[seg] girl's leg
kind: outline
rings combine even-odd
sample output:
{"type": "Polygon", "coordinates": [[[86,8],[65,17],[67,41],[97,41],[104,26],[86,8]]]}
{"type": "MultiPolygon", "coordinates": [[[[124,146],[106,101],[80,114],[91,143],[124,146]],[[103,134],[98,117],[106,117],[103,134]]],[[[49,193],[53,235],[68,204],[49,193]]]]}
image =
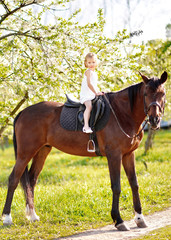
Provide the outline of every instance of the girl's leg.
{"type": "Polygon", "coordinates": [[[85,130],[89,129],[89,123],[90,115],[92,108],[92,104],[91,100],[88,100],[85,102],[84,103],[86,107],[85,111],[84,112],[84,128],[85,130]]]}

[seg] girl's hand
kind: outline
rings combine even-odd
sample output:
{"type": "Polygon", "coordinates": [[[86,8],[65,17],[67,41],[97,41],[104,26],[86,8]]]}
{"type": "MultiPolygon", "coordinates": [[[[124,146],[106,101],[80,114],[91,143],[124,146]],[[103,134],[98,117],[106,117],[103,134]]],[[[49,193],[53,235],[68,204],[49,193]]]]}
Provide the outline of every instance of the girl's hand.
{"type": "Polygon", "coordinates": [[[96,96],[104,95],[104,92],[99,92],[95,94],[97,95],[96,96]]]}

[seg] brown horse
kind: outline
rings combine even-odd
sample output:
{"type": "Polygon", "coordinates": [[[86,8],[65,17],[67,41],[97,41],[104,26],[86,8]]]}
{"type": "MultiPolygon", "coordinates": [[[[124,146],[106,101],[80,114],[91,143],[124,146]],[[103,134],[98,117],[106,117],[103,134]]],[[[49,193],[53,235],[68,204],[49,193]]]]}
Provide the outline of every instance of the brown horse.
{"type": "MultiPolygon", "coordinates": [[[[120,183],[120,176],[121,162],[123,165],[126,173],[132,190],[133,198],[133,202],[135,213],[135,221],[138,227],[146,227],[142,212],[134,163],[135,159],[133,150],[137,149],[143,136],[143,131],[141,131],[141,125],[148,114],[150,124],[153,129],[157,129],[160,125],[161,117],[164,111],[165,97],[164,83],[167,79],[167,74],[165,71],[160,78],[148,78],[141,74],[143,82],[131,86],[118,92],[106,94],[109,100],[111,109],[110,116],[108,122],[104,128],[96,133],[101,154],[107,157],[113,194],[113,199],[111,215],[117,229],[122,230],[130,230],[124,223],[120,215],[119,208],[119,198],[121,190],[120,183]]],[[[89,135],[79,131],[70,131],[63,129],[60,125],[60,114],[64,104],[53,102],[41,102],[25,109],[19,113],[14,122],[14,145],[16,157],[16,163],[9,178],[8,191],[5,205],[3,211],[3,223],[7,225],[12,223],[11,213],[11,205],[14,192],[20,180],[25,191],[27,215],[33,221],[40,219],[36,214],[34,208],[34,189],[38,177],[42,169],[47,156],[53,147],[70,154],[84,156],[96,156],[96,153],[87,153],[87,143],[89,139],[89,135]],[[32,158],[32,164],[29,171],[27,165],[32,158]]]]}

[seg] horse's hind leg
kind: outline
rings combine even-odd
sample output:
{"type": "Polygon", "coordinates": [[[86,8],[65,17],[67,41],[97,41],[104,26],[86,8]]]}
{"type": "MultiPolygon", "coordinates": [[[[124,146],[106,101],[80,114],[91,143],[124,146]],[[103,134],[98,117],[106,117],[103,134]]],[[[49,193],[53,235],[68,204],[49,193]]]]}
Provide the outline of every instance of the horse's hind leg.
{"type": "Polygon", "coordinates": [[[127,176],[132,190],[133,199],[133,203],[135,212],[135,219],[134,219],[138,227],[142,228],[147,227],[143,216],[142,211],[139,194],[139,188],[136,174],[135,169],[135,159],[134,152],[133,152],[129,154],[124,156],[122,160],[123,165],[127,176]]]}
{"type": "Polygon", "coordinates": [[[27,176],[22,179],[22,185],[25,193],[26,201],[26,215],[29,220],[34,221],[39,220],[39,218],[36,213],[34,209],[34,190],[37,180],[38,177],[43,167],[45,161],[52,148],[51,146],[43,146],[37,153],[33,158],[33,161],[31,166],[29,172],[27,172],[27,176]]]}
{"type": "Polygon", "coordinates": [[[28,161],[22,161],[18,159],[19,160],[17,160],[12,172],[9,177],[8,190],[7,194],[6,201],[3,211],[2,216],[3,214],[3,224],[6,225],[12,224],[12,220],[10,212],[11,212],[11,205],[15,189],[17,188],[19,181],[28,163],[28,161]]]}
{"type": "Polygon", "coordinates": [[[27,166],[20,180],[22,186],[24,191],[26,201],[26,215],[28,219],[34,221],[39,220],[39,218],[36,214],[34,210],[34,206],[33,195],[32,189],[30,183],[29,175],[28,171],[28,167],[27,166]],[[28,209],[27,211],[28,205],[30,210],[30,212],[28,209]],[[28,210],[29,211],[29,215],[28,212],[28,210]]]}

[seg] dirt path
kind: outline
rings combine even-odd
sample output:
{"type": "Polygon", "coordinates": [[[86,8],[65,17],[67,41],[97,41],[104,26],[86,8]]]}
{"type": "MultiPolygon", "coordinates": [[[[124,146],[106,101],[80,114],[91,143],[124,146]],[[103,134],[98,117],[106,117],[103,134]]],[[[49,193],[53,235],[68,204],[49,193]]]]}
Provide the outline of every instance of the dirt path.
{"type": "Polygon", "coordinates": [[[155,213],[152,215],[145,216],[145,219],[147,223],[148,227],[146,228],[141,229],[136,227],[134,220],[126,221],[124,222],[130,227],[130,231],[123,232],[119,232],[113,225],[109,225],[99,229],[95,229],[89,230],[79,234],[64,238],[58,238],[58,240],[109,240],[113,239],[118,240],[123,240],[135,238],[148,233],[156,229],[163,227],[167,225],[171,225],[171,207],[164,211],[155,213]]]}

